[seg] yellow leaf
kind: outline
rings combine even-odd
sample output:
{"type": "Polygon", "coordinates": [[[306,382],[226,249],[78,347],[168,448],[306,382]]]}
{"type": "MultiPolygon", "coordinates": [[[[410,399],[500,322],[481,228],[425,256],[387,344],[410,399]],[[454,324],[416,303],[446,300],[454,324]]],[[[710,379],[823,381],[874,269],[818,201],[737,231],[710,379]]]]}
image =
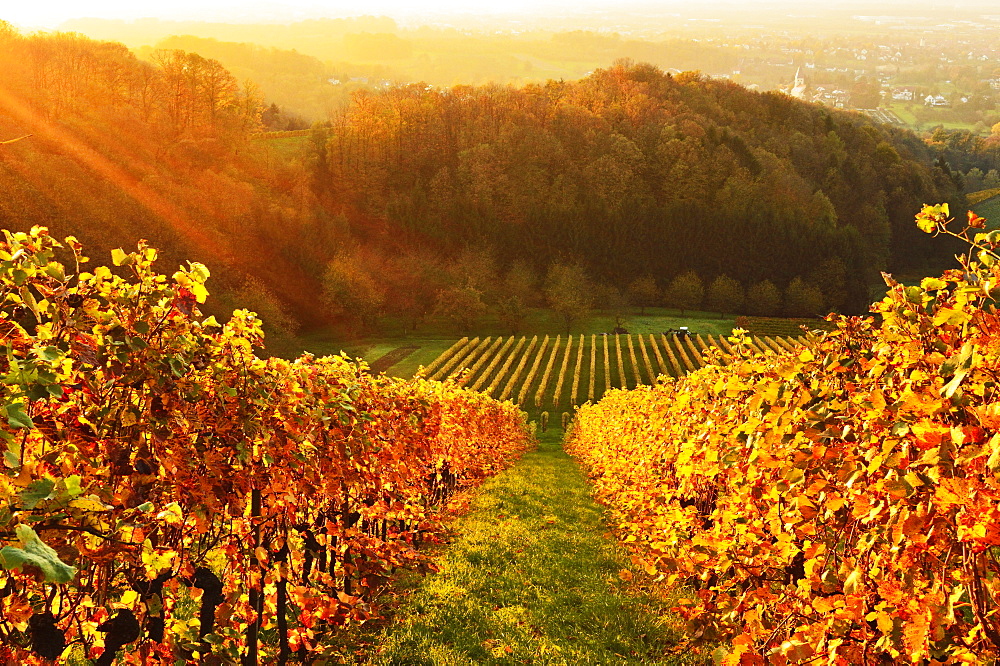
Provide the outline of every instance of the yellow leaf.
{"type": "Polygon", "coordinates": [[[921,280],[921,288],[927,291],[946,289],[947,283],[941,279],[928,277],[921,280]]]}
{"type": "Polygon", "coordinates": [[[112,509],[113,507],[106,505],[95,496],[91,495],[84,497],[80,497],[70,500],[68,504],[70,508],[78,509],[82,511],[93,512],[106,511],[112,509]]]}
{"type": "Polygon", "coordinates": [[[876,622],[880,632],[887,634],[891,633],[893,626],[893,617],[884,611],[879,611],[876,616],[876,622]]]}
{"type": "Polygon", "coordinates": [[[941,308],[935,315],[933,321],[934,326],[949,325],[959,325],[969,321],[971,317],[965,312],[949,308],[941,308]]]}
{"type": "Polygon", "coordinates": [[[149,580],[153,580],[163,571],[170,568],[177,553],[171,550],[159,552],[153,549],[151,542],[147,539],[144,543],[141,558],[146,571],[146,575],[149,580]]]}
{"type": "Polygon", "coordinates": [[[209,292],[202,284],[198,283],[193,283],[190,287],[191,292],[193,293],[198,303],[203,303],[205,302],[209,292]]]}
{"type": "Polygon", "coordinates": [[[845,594],[854,594],[857,590],[862,581],[863,573],[860,568],[854,568],[848,576],[844,583],[844,590],[845,594]]]}

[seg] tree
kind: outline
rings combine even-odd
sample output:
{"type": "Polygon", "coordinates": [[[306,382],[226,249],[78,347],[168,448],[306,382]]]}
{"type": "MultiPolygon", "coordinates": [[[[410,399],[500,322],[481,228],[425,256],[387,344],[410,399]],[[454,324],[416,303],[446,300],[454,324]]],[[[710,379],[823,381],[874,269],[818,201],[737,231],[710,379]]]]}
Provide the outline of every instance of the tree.
{"type": "Polygon", "coordinates": [[[640,314],[644,314],[645,307],[651,307],[657,304],[661,298],[661,294],[655,280],[652,276],[647,274],[632,281],[628,286],[627,290],[632,302],[640,307],[640,314]]]}
{"type": "Polygon", "coordinates": [[[544,298],[539,285],[540,278],[532,266],[523,260],[517,259],[511,264],[503,278],[503,290],[506,295],[517,295],[525,305],[544,305],[544,298]]]}
{"type": "Polygon", "coordinates": [[[689,271],[674,278],[667,288],[663,299],[667,307],[679,309],[683,315],[686,310],[699,308],[704,298],[704,288],[701,278],[693,271],[689,271]]]}
{"type": "Polygon", "coordinates": [[[493,250],[486,247],[474,247],[470,246],[462,249],[457,255],[451,267],[451,272],[454,283],[460,286],[467,286],[479,291],[484,296],[492,295],[497,291],[498,271],[493,250]]]}
{"type": "Polygon", "coordinates": [[[593,289],[594,299],[599,305],[599,309],[611,315],[615,319],[615,328],[624,327],[626,317],[630,307],[630,302],[628,296],[621,291],[618,287],[604,283],[596,285],[593,289]]]}
{"type": "Polygon", "coordinates": [[[415,251],[398,257],[389,263],[389,269],[380,277],[387,288],[389,301],[387,308],[402,317],[405,322],[404,327],[410,330],[415,330],[425,317],[433,312],[439,290],[444,287],[442,266],[431,255],[419,251],[415,251]]]}
{"type": "Polygon", "coordinates": [[[984,189],[984,181],[985,175],[981,169],[977,167],[974,167],[965,174],[965,180],[967,191],[974,192],[984,189]]]}
{"type": "Polygon", "coordinates": [[[824,298],[824,308],[828,311],[842,312],[848,296],[847,287],[847,269],[842,259],[838,257],[833,257],[820,263],[809,275],[809,282],[819,288],[824,298]]]}
{"type": "Polygon", "coordinates": [[[233,295],[236,307],[256,312],[264,332],[265,346],[271,352],[279,355],[300,353],[301,348],[295,349],[295,338],[300,323],[290,314],[285,306],[261,280],[250,275],[233,295]]]}
{"type": "Polygon", "coordinates": [[[538,277],[530,265],[522,260],[515,260],[511,265],[504,276],[503,287],[506,296],[516,296],[521,299],[522,304],[527,305],[540,300],[538,286],[538,277]]]}
{"type": "Polygon", "coordinates": [[[322,279],[323,293],[323,300],[332,313],[349,322],[364,328],[370,328],[375,325],[384,305],[386,296],[381,286],[362,266],[360,261],[352,255],[340,254],[328,264],[322,279]]]}
{"type": "Polygon", "coordinates": [[[718,311],[723,318],[728,313],[734,313],[740,310],[744,303],[744,291],[742,286],[738,281],[723,274],[716,277],[709,287],[707,294],[707,307],[712,310],[718,311]]]}
{"type": "Polygon", "coordinates": [[[773,283],[769,280],[765,280],[751,286],[747,293],[746,302],[746,309],[749,314],[759,316],[773,316],[777,314],[781,306],[781,293],[773,283]]]}
{"type": "Polygon", "coordinates": [[[512,335],[516,335],[520,330],[521,326],[526,318],[528,313],[528,309],[520,296],[516,294],[508,294],[500,298],[496,306],[496,313],[501,324],[510,331],[512,335]]]}
{"type": "Polygon", "coordinates": [[[593,305],[593,296],[589,280],[583,267],[577,264],[553,263],[550,267],[546,278],[545,293],[548,304],[554,311],[562,317],[566,325],[568,334],[573,322],[586,315],[593,305]]]}
{"type": "Polygon", "coordinates": [[[823,294],[816,286],[806,282],[799,277],[795,277],[786,288],[784,308],[786,315],[790,317],[809,317],[818,315],[823,308],[823,294]]]}
{"type": "Polygon", "coordinates": [[[447,320],[461,332],[466,333],[470,332],[483,315],[487,312],[487,306],[483,303],[482,292],[470,286],[451,286],[438,292],[435,314],[447,320]]]}

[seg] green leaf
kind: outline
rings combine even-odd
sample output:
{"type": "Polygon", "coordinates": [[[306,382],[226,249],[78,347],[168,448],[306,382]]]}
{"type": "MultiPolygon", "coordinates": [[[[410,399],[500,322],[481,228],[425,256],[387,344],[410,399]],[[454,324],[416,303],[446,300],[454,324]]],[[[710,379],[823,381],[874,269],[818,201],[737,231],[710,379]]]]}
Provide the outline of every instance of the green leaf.
{"type": "Polygon", "coordinates": [[[910,429],[908,424],[902,421],[896,421],[891,428],[891,433],[896,436],[902,437],[909,433],[910,429]]]}
{"type": "Polygon", "coordinates": [[[134,351],[140,351],[148,347],[147,343],[143,339],[139,337],[135,337],[127,336],[126,338],[127,346],[134,351]]]}
{"type": "Polygon", "coordinates": [[[25,488],[20,494],[21,501],[24,508],[33,510],[38,503],[50,497],[55,486],[55,481],[50,478],[42,478],[34,481],[25,488]]]}
{"type": "Polygon", "coordinates": [[[40,357],[44,360],[50,362],[56,361],[62,357],[62,350],[54,346],[47,346],[40,351],[40,357]]]}
{"type": "Polygon", "coordinates": [[[60,480],[59,487],[59,498],[67,500],[72,499],[82,494],[83,490],[81,484],[81,476],[77,475],[71,475],[60,480]]]}
{"type": "Polygon", "coordinates": [[[34,427],[32,420],[24,411],[24,405],[20,401],[7,404],[4,408],[7,416],[9,425],[14,428],[19,428],[30,429],[34,427]]]}
{"type": "Polygon", "coordinates": [[[169,359],[169,364],[171,369],[175,376],[179,377],[183,376],[187,368],[185,362],[181,359],[177,357],[173,357],[169,359]]]}
{"type": "Polygon", "coordinates": [[[65,272],[63,266],[55,261],[47,265],[44,272],[51,277],[59,281],[65,281],[65,272]]]}
{"type": "Polygon", "coordinates": [[[41,540],[32,528],[26,525],[16,525],[15,532],[23,547],[6,546],[0,552],[0,565],[9,570],[19,568],[26,564],[34,566],[41,570],[46,580],[55,583],[69,583],[74,577],[77,569],[62,562],[55,551],[41,540]]]}

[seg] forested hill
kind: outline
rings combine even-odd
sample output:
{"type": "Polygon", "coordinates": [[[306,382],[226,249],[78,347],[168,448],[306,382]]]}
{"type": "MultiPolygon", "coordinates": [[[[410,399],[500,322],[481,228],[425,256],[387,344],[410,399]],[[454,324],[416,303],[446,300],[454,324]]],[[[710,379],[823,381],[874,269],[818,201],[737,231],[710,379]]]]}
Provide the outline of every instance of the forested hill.
{"type": "Polygon", "coordinates": [[[95,41],[74,34],[20,35],[0,20],[0,141],[30,137],[0,146],[0,228],[25,231],[35,224],[47,226],[55,238],[74,233],[92,252],[95,263],[108,263],[112,248],[133,248],[141,237],[160,249],[162,271],[174,270],[190,258],[210,267],[214,292],[228,294],[229,305],[250,306],[280,324],[282,302],[305,323],[323,321],[314,303],[330,228],[312,197],[303,169],[265,157],[251,135],[259,126],[263,101],[253,89],[245,89],[219,62],[178,50],[158,51],[152,62],[140,61],[121,44],[95,41]]]}
{"type": "Polygon", "coordinates": [[[43,224],[57,237],[76,234],[103,264],[113,248],[132,248],[141,237],[160,249],[163,271],[191,259],[208,265],[222,309],[241,305],[261,312],[273,333],[336,320],[351,328],[377,326],[382,315],[397,315],[414,325],[434,309],[451,287],[474,287],[491,308],[509,300],[506,289],[528,304],[552,265],[579,264],[593,284],[622,287],[650,276],[661,286],[692,269],[707,283],[724,274],[748,287],[768,279],[783,290],[797,277],[821,288],[825,309],[862,310],[877,270],[922,265],[936,252],[951,256],[946,243],[929,244],[908,222],[923,202],[961,203],[950,171],[932,166],[930,149],[917,136],[873,125],[862,118],[688,74],[672,77],[649,65],[619,64],[576,82],[554,82],[522,88],[494,86],[441,89],[418,85],[356,95],[349,108],[300,144],[314,149],[302,159],[282,158],[253,138],[267,101],[211,58],[179,50],[159,50],[146,62],[116,43],[95,41],[73,34],[21,35],[0,21],[0,143],[0,156],[0,227],[22,231],[43,224]]]}
{"type": "Polygon", "coordinates": [[[797,276],[826,280],[848,276],[841,307],[865,308],[867,288],[878,270],[924,266],[933,255],[950,256],[939,241],[934,247],[911,224],[924,201],[963,201],[950,175],[933,165],[928,147],[914,134],[873,124],[860,116],[800,102],[780,93],[756,93],[728,81],[710,80],[693,73],[671,76],[652,66],[621,63],[578,81],[523,87],[457,87],[445,90],[416,86],[361,96],[334,124],[327,152],[330,188],[371,215],[386,217],[448,248],[470,243],[494,247],[502,263],[526,256],[540,272],[556,256],[582,262],[593,276],[619,285],[646,273],[663,283],[683,271],[696,270],[705,280],[724,273],[746,284],[768,279],[782,286],[797,276]]]}

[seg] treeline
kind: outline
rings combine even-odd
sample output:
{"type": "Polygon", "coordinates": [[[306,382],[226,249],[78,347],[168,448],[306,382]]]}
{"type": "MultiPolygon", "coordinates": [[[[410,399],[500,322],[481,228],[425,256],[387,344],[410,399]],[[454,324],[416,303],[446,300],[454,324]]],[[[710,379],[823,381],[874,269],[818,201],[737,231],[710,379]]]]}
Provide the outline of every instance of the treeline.
{"type": "Polygon", "coordinates": [[[927,142],[936,155],[936,164],[943,170],[965,191],[971,192],[1000,186],[1000,123],[996,123],[988,136],[982,136],[967,130],[949,130],[939,127],[932,132],[927,142]]]}
{"type": "Polygon", "coordinates": [[[327,253],[335,227],[313,199],[303,167],[269,158],[251,137],[260,130],[264,101],[253,86],[244,86],[216,60],[176,49],[155,51],[149,61],[140,60],[121,44],[95,41],[74,34],[22,35],[0,21],[0,141],[32,136],[0,147],[0,224],[16,231],[43,224],[57,235],[75,235],[85,242],[99,260],[106,261],[111,250],[144,239],[160,247],[164,263],[176,266],[191,258],[212,267],[214,291],[223,295],[216,308],[222,314],[239,304],[266,314],[272,339],[293,333],[298,323],[315,324],[326,321],[326,314],[312,307],[327,253]]]}
{"type": "Polygon", "coordinates": [[[960,187],[944,168],[932,164],[933,153],[912,133],[878,126],[858,116],[803,103],[776,93],[758,94],[728,82],[705,79],[694,72],[671,76],[652,66],[624,62],[576,82],[554,82],[522,88],[461,86],[442,91],[417,85],[357,96],[352,106],[334,120],[329,139],[316,155],[318,188],[326,195],[353,202],[358,210],[452,253],[465,246],[490,247],[502,268],[519,259],[541,276],[555,259],[578,264],[597,281],[623,288],[640,276],[649,275],[662,287],[689,270],[709,282],[724,274],[748,286],[768,280],[781,289],[831,263],[845,274],[843,310],[866,308],[869,288],[881,270],[905,270],[930,264],[952,251],[931,246],[908,222],[924,200],[960,200],[960,187]]]}
{"type": "Polygon", "coordinates": [[[139,56],[145,59],[154,58],[157,52],[182,50],[216,60],[224,66],[240,81],[253,81],[270,104],[263,114],[262,120],[266,127],[277,130],[308,128],[312,123],[326,118],[332,110],[347,106],[353,91],[366,88],[392,77],[384,66],[337,62],[328,63],[299,51],[266,47],[251,43],[239,43],[186,35],[172,36],[158,41],[153,45],[136,49],[139,56]]]}

